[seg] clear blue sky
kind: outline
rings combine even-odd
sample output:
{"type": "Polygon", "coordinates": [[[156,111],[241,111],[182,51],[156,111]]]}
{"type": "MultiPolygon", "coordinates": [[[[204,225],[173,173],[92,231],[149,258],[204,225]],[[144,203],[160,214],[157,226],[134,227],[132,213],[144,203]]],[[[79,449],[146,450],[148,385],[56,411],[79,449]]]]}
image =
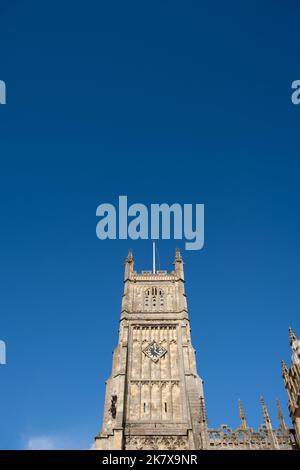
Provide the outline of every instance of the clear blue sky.
{"type": "MultiPolygon", "coordinates": [[[[88,448],[101,425],[105,381],[111,370],[111,352],[116,344],[123,279],[123,263],[129,247],[134,248],[137,270],[151,268],[151,245],[145,242],[99,241],[95,234],[97,204],[116,201],[119,194],[127,194],[130,203],[205,203],[205,249],[187,253],[179,242],[186,264],[186,285],[199,373],[204,378],[208,417],[211,427],[226,422],[234,426],[238,424],[237,399],[242,398],[250,425],[255,426],[263,422],[258,397],[263,393],[275,422],[275,399],[280,398],[286,414],[286,396],[281,379],[280,360],[290,358],[287,327],[291,323],[299,334],[300,198],[299,172],[300,108],[291,104],[291,81],[300,79],[299,2],[293,1],[141,1],[0,1],[0,78],[7,83],[7,106],[0,106],[0,218],[0,339],[7,341],[7,366],[0,366],[0,448],[9,449],[32,447],[88,448]]],[[[159,242],[161,268],[171,269],[176,242],[159,242]]]]}

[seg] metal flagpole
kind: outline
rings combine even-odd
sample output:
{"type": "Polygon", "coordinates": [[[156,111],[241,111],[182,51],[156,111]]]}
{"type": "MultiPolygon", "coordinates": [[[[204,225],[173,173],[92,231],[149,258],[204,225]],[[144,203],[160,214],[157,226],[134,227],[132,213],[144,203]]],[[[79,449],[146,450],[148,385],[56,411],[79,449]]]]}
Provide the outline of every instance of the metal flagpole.
{"type": "Polygon", "coordinates": [[[157,273],[156,272],[155,257],[155,243],[153,240],[153,274],[157,273]]]}

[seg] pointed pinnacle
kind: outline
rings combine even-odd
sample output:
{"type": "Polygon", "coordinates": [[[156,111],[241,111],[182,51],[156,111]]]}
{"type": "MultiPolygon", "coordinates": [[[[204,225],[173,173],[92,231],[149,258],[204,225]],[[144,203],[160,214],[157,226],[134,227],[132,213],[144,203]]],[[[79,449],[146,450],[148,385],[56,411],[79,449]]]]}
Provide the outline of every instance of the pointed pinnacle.
{"type": "Polygon", "coordinates": [[[283,414],[281,408],[279,400],[277,398],[276,403],[276,405],[278,414],[278,418],[280,425],[281,428],[283,429],[287,429],[287,428],[283,414]]]}
{"type": "Polygon", "coordinates": [[[260,402],[262,407],[264,418],[266,424],[271,424],[271,422],[269,414],[264,400],[263,396],[260,397],[260,402]]]}
{"type": "Polygon", "coordinates": [[[290,325],[289,328],[289,334],[290,344],[294,343],[292,342],[296,340],[297,340],[296,334],[295,333],[291,327],[290,325]]]}
{"type": "Polygon", "coordinates": [[[179,249],[180,248],[176,248],[175,257],[175,261],[182,261],[182,258],[181,253],[179,249]]]}
{"type": "Polygon", "coordinates": [[[241,422],[244,428],[248,427],[247,426],[247,423],[243,407],[241,400],[239,398],[238,403],[239,410],[239,414],[241,421],[241,422]]]}
{"type": "Polygon", "coordinates": [[[133,254],[132,249],[129,249],[128,254],[126,258],[127,263],[129,261],[133,261],[133,254]]]}
{"type": "Polygon", "coordinates": [[[284,360],[282,360],[281,363],[282,371],[283,375],[287,375],[289,371],[288,372],[288,368],[284,360]]]}

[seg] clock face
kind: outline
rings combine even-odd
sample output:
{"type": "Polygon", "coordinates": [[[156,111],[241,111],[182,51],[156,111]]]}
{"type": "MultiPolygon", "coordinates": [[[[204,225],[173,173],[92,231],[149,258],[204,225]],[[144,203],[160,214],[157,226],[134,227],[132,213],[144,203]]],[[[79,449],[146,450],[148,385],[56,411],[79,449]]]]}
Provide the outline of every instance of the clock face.
{"type": "Polygon", "coordinates": [[[155,362],[156,362],[167,352],[165,348],[164,348],[154,341],[151,344],[146,347],[143,351],[145,355],[155,362]]]}

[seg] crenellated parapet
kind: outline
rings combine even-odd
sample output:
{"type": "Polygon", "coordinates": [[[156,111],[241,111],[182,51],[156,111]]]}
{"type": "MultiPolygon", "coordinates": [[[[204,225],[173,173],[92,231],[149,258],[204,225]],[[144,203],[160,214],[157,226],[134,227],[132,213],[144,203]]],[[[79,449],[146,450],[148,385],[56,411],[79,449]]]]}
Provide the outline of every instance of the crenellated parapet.
{"type": "Polygon", "coordinates": [[[248,426],[245,414],[241,403],[239,399],[239,413],[241,422],[239,427],[234,430],[226,424],[222,425],[218,428],[214,429],[208,428],[208,449],[213,450],[292,450],[297,448],[293,432],[286,426],[278,400],[276,403],[279,423],[278,427],[273,428],[271,421],[264,399],[261,397],[260,401],[262,408],[264,421],[262,425],[256,430],[248,426]]]}

